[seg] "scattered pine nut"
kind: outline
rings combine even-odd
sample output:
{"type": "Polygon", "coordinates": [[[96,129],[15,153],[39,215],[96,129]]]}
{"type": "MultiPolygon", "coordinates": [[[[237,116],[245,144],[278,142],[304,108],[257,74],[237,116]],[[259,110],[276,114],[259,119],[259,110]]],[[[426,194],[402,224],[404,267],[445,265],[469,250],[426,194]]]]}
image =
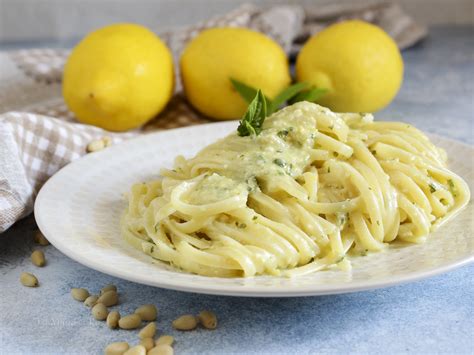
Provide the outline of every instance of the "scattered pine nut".
{"type": "Polygon", "coordinates": [[[156,330],[156,324],[155,322],[151,322],[143,328],[140,331],[138,335],[140,339],[148,338],[152,338],[155,336],[156,330]]]}
{"type": "Polygon", "coordinates": [[[142,345],[137,345],[124,352],[123,355],[146,355],[147,353],[147,352],[146,348],[142,345]]]}
{"type": "Polygon", "coordinates": [[[50,244],[49,242],[44,236],[39,230],[35,232],[34,237],[34,242],[42,246],[46,246],[50,244]]]}
{"type": "Polygon", "coordinates": [[[140,307],[136,309],[134,313],[138,314],[144,322],[145,321],[152,321],[156,320],[157,314],[157,309],[155,305],[151,304],[147,304],[147,305],[140,306],[140,307]]]}
{"type": "Polygon", "coordinates": [[[161,344],[157,346],[148,351],[147,355],[173,355],[174,353],[174,352],[173,348],[169,345],[165,344],[161,344]]]}
{"type": "Polygon", "coordinates": [[[101,303],[98,303],[92,308],[91,312],[93,316],[96,320],[102,321],[106,319],[108,315],[108,311],[106,307],[106,306],[101,303]]]}
{"type": "Polygon", "coordinates": [[[43,251],[39,250],[35,250],[31,255],[31,260],[34,265],[39,267],[43,267],[45,264],[46,263],[45,258],[43,251]]]}
{"type": "Polygon", "coordinates": [[[140,340],[140,344],[144,346],[147,351],[148,351],[154,347],[155,346],[153,338],[149,337],[150,338],[144,338],[140,340]]]}
{"type": "Polygon", "coordinates": [[[86,152],[89,153],[96,152],[104,149],[105,147],[105,143],[102,138],[97,140],[94,140],[89,143],[86,148],[86,152]]]}
{"type": "Polygon", "coordinates": [[[92,307],[97,303],[98,297],[99,296],[94,295],[90,295],[92,296],[87,297],[85,301],[84,300],[84,305],[88,307],[92,307]]]}
{"type": "Polygon", "coordinates": [[[204,328],[209,329],[215,329],[217,326],[217,320],[216,315],[212,312],[205,310],[199,313],[198,317],[200,321],[204,328]]]}
{"type": "Polygon", "coordinates": [[[105,286],[101,289],[100,294],[101,295],[108,291],[113,291],[117,292],[117,287],[115,285],[111,284],[105,286]]]}
{"type": "Polygon", "coordinates": [[[137,314],[131,314],[124,317],[120,318],[119,323],[118,322],[120,328],[129,330],[130,329],[134,329],[138,328],[141,323],[141,319],[139,315],[137,314]]]}
{"type": "Polygon", "coordinates": [[[71,290],[71,294],[74,299],[78,301],[84,302],[90,295],[88,291],[89,290],[87,290],[83,288],[72,288],[71,290]]]}
{"type": "Polygon", "coordinates": [[[106,347],[104,351],[104,355],[121,355],[129,349],[129,344],[126,342],[115,342],[110,344],[106,347]]]}
{"type": "Polygon", "coordinates": [[[115,329],[119,326],[118,325],[120,318],[120,313],[117,311],[113,311],[109,313],[106,319],[107,326],[111,329],[115,329]]]}
{"type": "Polygon", "coordinates": [[[174,337],[169,335],[165,335],[161,336],[156,340],[155,345],[156,346],[164,344],[167,345],[172,346],[172,345],[174,342],[174,337]]]}
{"type": "Polygon", "coordinates": [[[111,291],[107,291],[100,296],[97,301],[97,303],[101,303],[108,307],[116,305],[118,302],[118,295],[116,291],[110,290],[111,291]]]}
{"type": "Polygon", "coordinates": [[[173,327],[178,330],[192,330],[196,328],[198,321],[197,323],[197,318],[193,315],[183,315],[173,321],[172,324],[173,327]]]}
{"type": "Polygon", "coordinates": [[[23,285],[29,287],[37,287],[39,284],[38,280],[34,274],[23,272],[20,276],[20,281],[22,284],[23,285]]]}
{"type": "Polygon", "coordinates": [[[113,142],[111,137],[109,136],[106,136],[102,137],[102,139],[104,143],[105,147],[107,147],[111,146],[113,142]]]}

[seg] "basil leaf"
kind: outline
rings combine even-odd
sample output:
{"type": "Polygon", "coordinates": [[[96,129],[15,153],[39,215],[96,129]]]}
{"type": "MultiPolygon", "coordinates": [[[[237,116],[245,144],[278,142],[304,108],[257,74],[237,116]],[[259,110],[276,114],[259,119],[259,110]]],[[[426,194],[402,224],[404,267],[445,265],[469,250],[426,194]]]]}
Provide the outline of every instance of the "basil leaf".
{"type": "Polygon", "coordinates": [[[246,112],[240,121],[237,129],[239,136],[259,135],[261,131],[263,123],[267,115],[267,105],[265,97],[260,89],[258,90],[254,98],[248,107],[246,112]]]}
{"type": "Polygon", "coordinates": [[[236,91],[240,94],[242,98],[250,104],[257,94],[258,90],[243,83],[235,79],[231,78],[230,79],[230,80],[232,84],[236,91]]]}
{"type": "Polygon", "coordinates": [[[317,100],[323,96],[328,92],[328,90],[324,88],[312,88],[308,90],[300,92],[291,99],[291,103],[295,103],[301,101],[306,101],[313,102],[317,100]]]}
{"type": "Polygon", "coordinates": [[[272,101],[269,110],[269,114],[273,113],[274,112],[284,103],[292,98],[303,90],[307,88],[309,84],[302,82],[291,85],[279,93],[272,101]]]}

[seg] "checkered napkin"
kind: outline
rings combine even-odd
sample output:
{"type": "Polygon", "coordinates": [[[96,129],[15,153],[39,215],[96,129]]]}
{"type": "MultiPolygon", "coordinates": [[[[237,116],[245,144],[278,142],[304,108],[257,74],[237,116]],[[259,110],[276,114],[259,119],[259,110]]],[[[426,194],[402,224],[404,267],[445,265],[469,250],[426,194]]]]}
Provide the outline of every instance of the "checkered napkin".
{"type": "MultiPolygon", "coordinates": [[[[178,72],[176,93],[164,112],[140,129],[125,133],[111,133],[96,127],[77,123],[61,98],[61,85],[62,69],[69,50],[31,49],[0,53],[0,232],[4,231],[19,219],[31,213],[35,196],[45,181],[63,166],[85,154],[87,144],[108,135],[114,144],[146,132],[210,122],[208,118],[201,116],[188,105],[182,94],[178,72]]],[[[265,33],[279,43],[292,58],[309,36],[319,31],[331,23],[345,19],[356,18],[375,23],[385,29],[397,42],[401,49],[412,45],[426,35],[426,30],[411,19],[397,5],[376,3],[365,5],[333,4],[304,9],[298,6],[276,6],[260,9],[250,5],[245,5],[227,14],[190,27],[159,34],[172,50],[175,59],[177,59],[186,43],[204,29],[223,26],[246,27],[265,33]]]]}

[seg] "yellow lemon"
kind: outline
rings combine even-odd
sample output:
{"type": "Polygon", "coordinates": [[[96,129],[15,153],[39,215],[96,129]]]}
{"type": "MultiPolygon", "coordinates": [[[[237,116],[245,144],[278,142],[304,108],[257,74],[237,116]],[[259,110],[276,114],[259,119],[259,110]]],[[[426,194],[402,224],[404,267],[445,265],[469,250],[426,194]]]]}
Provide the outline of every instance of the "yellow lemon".
{"type": "Polygon", "coordinates": [[[174,77],[172,56],[166,45],[152,32],[146,28],[135,24],[114,24],[95,31],[87,35],[73,50],[66,63],[63,78],[63,95],[68,107],[76,116],[79,121],[113,131],[123,131],[140,126],[160,112],[165,106],[172,95],[174,77]]]}
{"type": "Polygon", "coordinates": [[[235,79],[255,88],[260,88],[267,97],[272,98],[290,84],[290,78],[287,58],[282,48],[270,38],[260,33],[242,28],[214,28],[202,32],[187,45],[181,57],[180,64],[182,79],[186,96],[192,105],[200,112],[212,118],[221,119],[238,119],[246,112],[247,104],[234,89],[229,78],[235,79]]]}
{"type": "Polygon", "coordinates": [[[395,42],[379,27],[362,21],[355,20],[335,24],[310,38],[298,55],[296,65],[296,72],[297,80],[309,83],[319,88],[324,88],[329,91],[317,102],[335,111],[342,112],[373,112],[381,109],[390,103],[397,93],[401,85],[403,77],[403,60],[395,42]]]}

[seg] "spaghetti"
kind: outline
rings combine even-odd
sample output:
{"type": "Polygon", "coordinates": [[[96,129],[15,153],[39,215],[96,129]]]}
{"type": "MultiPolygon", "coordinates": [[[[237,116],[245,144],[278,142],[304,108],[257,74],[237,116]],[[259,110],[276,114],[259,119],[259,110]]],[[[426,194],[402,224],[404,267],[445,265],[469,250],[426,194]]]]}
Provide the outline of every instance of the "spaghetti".
{"type": "Polygon", "coordinates": [[[225,277],[248,277],[261,274],[293,276],[309,273],[335,265],[347,269],[351,266],[346,256],[379,251],[395,240],[419,243],[425,241],[429,233],[451,218],[468,203],[470,194],[466,183],[446,167],[446,152],[434,146],[424,134],[411,125],[395,122],[376,122],[370,114],[338,114],[313,103],[301,102],[280,110],[265,120],[261,134],[242,137],[234,133],[203,149],[192,159],[176,158],[173,170],[163,170],[159,180],[134,185],[129,194],[129,205],[121,221],[122,234],[130,244],[154,258],[171,264],[183,270],[201,275],[225,277]]]}

